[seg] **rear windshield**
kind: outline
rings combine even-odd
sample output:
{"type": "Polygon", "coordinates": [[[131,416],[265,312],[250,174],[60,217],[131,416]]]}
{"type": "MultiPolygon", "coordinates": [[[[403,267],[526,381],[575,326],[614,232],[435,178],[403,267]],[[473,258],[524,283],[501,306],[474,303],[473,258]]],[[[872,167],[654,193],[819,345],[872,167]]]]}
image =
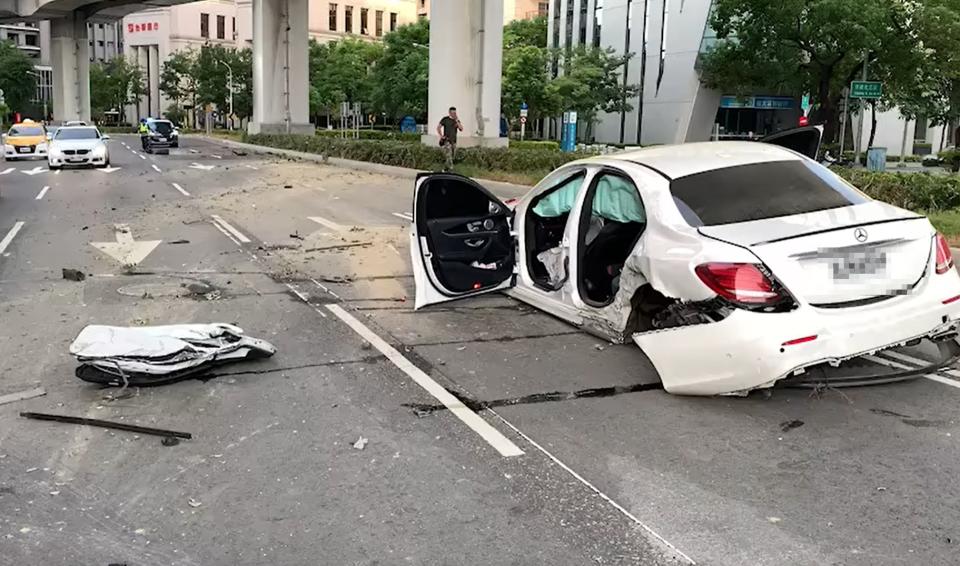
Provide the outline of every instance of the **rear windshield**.
{"type": "Polygon", "coordinates": [[[172,124],[168,122],[152,122],[150,125],[154,130],[162,134],[169,134],[173,129],[172,124]]]}
{"type": "Polygon", "coordinates": [[[790,160],[738,166],[712,170],[676,179],[671,182],[670,189],[676,204],[685,220],[692,226],[711,226],[801,214],[863,203],[870,200],[821,166],[806,160],[790,160]]]}
{"type": "Polygon", "coordinates": [[[9,134],[11,137],[26,136],[43,136],[44,134],[42,127],[30,126],[15,126],[10,129],[9,134]]]}
{"type": "Polygon", "coordinates": [[[58,130],[55,139],[60,140],[72,140],[95,139],[99,138],[98,131],[94,128],[70,127],[66,127],[58,130]]]}

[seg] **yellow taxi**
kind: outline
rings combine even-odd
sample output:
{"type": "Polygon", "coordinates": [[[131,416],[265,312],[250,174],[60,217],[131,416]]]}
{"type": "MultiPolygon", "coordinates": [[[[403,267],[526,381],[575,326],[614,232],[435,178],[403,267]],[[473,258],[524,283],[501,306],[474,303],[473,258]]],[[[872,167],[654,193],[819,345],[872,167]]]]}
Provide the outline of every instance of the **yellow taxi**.
{"type": "Polygon", "coordinates": [[[48,149],[46,131],[42,124],[29,120],[24,121],[13,125],[3,138],[3,154],[6,160],[12,160],[28,158],[46,158],[48,149]]]}

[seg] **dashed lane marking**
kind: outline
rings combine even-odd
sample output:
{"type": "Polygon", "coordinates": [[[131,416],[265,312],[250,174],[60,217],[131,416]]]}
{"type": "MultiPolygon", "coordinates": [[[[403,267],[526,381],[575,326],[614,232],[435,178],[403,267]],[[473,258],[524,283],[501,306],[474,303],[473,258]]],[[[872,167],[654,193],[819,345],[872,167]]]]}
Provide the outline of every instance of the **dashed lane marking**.
{"type": "Polygon", "coordinates": [[[393,212],[392,215],[408,221],[412,221],[413,219],[412,215],[408,213],[403,213],[393,212]]]}
{"type": "Polygon", "coordinates": [[[146,160],[146,157],[142,154],[137,154],[137,156],[144,160],[146,160]]]}
{"type": "Polygon", "coordinates": [[[49,190],[51,188],[48,186],[44,186],[34,199],[37,200],[42,200],[43,198],[49,190]]]}
{"type": "Polygon", "coordinates": [[[15,224],[6,235],[0,242],[0,254],[4,253],[10,244],[25,224],[22,220],[15,223],[15,224]]]}
{"type": "Polygon", "coordinates": [[[152,164],[152,167],[156,172],[161,173],[162,173],[161,169],[155,164],[152,164]]]}
{"type": "Polygon", "coordinates": [[[172,183],[172,186],[178,191],[185,196],[189,197],[191,196],[189,192],[184,189],[177,183],[172,183]]]}
{"type": "Polygon", "coordinates": [[[211,215],[214,221],[218,223],[238,241],[242,243],[250,243],[251,240],[241,232],[227,222],[218,215],[211,215]]]}
{"type": "Polygon", "coordinates": [[[326,308],[368,342],[416,383],[440,402],[453,414],[488,443],[504,457],[511,457],[523,455],[523,451],[502,433],[466,406],[446,389],[434,380],[366,326],[337,304],[327,304],[326,308]]]}
{"type": "Polygon", "coordinates": [[[0,175],[5,175],[15,171],[15,168],[11,167],[0,172],[0,175]]]}
{"type": "Polygon", "coordinates": [[[343,231],[344,227],[341,225],[322,217],[316,216],[312,216],[307,218],[332,230],[337,231],[343,231]]]}

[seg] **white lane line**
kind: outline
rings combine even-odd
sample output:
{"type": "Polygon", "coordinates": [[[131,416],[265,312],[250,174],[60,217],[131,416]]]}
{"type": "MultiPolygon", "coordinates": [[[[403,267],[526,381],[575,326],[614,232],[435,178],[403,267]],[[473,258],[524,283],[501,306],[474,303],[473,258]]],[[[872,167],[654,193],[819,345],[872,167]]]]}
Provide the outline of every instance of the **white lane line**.
{"type": "Polygon", "coordinates": [[[152,164],[152,168],[157,172],[159,173],[163,172],[161,170],[156,164],[152,164]]]}
{"type": "Polygon", "coordinates": [[[319,308],[313,305],[309,302],[309,298],[298,290],[295,286],[289,283],[284,284],[293,292],[304,302],[313,308],[315,312],[316,312],[324,318],[328,318],[326,314],[319,308]]]}
{"type": "Polygon", "coordinates": [[[146,160],[146,157],[145,156],[141,154],[137,154],[137,156],[144,160],[146,160]]]}
{"type": "Polygon", "coordinates": [[[486,441],[504,457],[520,456],[524,453],[520,448],[493,426],[465,405],[448,391],[362,323],[336,304],[329,304],[325,307],[333,313],[391,361],[399,369],[439,401],[452,413],[486,441]]]}
{"type": "Polygon", "coordinates": [[[246,167],[253,170],[258,170],[259,168],[255,166],[247,164],[246,167]]]}
{"type": "Polygon", "coordinates": [[[222,159],[222,156],[215,154],[211,154],[211,157],[218,159],[222,159]]]}
{"type": "Polygon", "coordinates": [[[49,186],[44,186],[34,199],[37,200],[42,200],[43,198],[50,188],[49,186]]]}
{"type": "Polygon", "coordinates": [[[242,233],[219,216],[217,215],[212,215],[212,218],[217,222],[225,229],[229,232],[239,241],[243,243],[249,243],[252,241],[242,233]]]}
{"type": "Polygon", "coordinates": [[[325,218],[317,216],[312,216],[307,218],[308,219],[322,225],[335,231],[343,231],[344,227],[341,225],[331,221],[325,218]]]}
{"type": "Polygon", "coordinates": [[[15,171],[15,168],[11,167],[0,172],[0,175],[5,175],[15,171]]]}
{"type": "Polygon", "coordinates": [[[58,175],[60,174],[62,170],[61,169],[57,169],[54,173],[54,174],[58,175]]]}
{"type": "MultiPolygon", "coordinates": [[[[863,356],[863,358],[878,364],[885,365],[896,369],[907,370],[914,370],[918,367],[900,363],[876,356],[863,356]]],[[[960,388],[960,382],[934,373],[924,374],[923,377],[936,382],[958,388],[960,388]]]]}
{"type": "Polygon", "coordinates": [[[408,213],[401,213],[393,212],[392,215],[393,215],[400,218],[405,220],[412,221],[413,219],[412,215],[408,213]]]}
{"type": "Polygon", "coordinates": [[[0,240],[0,254],[4,253],[7,248],[15,237],[25,224],[22,220],[15,223],[15,224],[3,239],[4,240],[0,240]]]}
{"type": "Polygon", "coordinates": [[[340,296],[336,293],[315,279],[311,278],[310,280],[317,286],[327,293],[338,299],[338,300],[342,300],[340,296]]]}
{"type": "Polygon", "coordinates": [[[138,152],[136,150],[132,149],[129,150],[135,155],[138,155],[138,152]]]}
{"type": "Polygon", "coordinates": [[[933,365],[933,361],[925,360],[897,352],[897,351],[890,350],[881,352],[880,354],[885,357],[890,358],[913,365],[917,367],[921,367],[933,365]]]}
{"type": "Polygon", "coordinates": [[[222,227],[215,221],[211,221],[211,224],[222,233],[235,244],[238,246],[242,246],[242,244],[237,240],[227,231],[222,227]]]}
{"type": "Polygon", "coordinates": [[[177,183],[172,183],[172,186],[178,191],[185,196],[190,197],[190,193],[185,190],[177,183]]]}
{"type": "Polygon", "coordinates": [[[393,252],[402,257],[402,254],[398,251],[396,247],[395,247],[391,244],[387,244],[387,247],[391,249],[393,252]]]}

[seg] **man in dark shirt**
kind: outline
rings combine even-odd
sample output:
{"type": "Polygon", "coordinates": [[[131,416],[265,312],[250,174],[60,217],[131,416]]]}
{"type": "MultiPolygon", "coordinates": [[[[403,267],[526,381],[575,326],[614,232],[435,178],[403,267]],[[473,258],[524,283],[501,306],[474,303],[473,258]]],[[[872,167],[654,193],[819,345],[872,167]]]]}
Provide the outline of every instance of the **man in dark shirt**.
{"type": "Polygon", "coordinates": [[[437,127],[437,133],[440,138],[440,144],[444,151],[446,158],[446,166],[445,170],[449,171],[452,168],[455,155],[458,131],[463,131],[463,126],[458,118],[456,108],[450,107],[447,116],[441,119],[437,127]]]}

